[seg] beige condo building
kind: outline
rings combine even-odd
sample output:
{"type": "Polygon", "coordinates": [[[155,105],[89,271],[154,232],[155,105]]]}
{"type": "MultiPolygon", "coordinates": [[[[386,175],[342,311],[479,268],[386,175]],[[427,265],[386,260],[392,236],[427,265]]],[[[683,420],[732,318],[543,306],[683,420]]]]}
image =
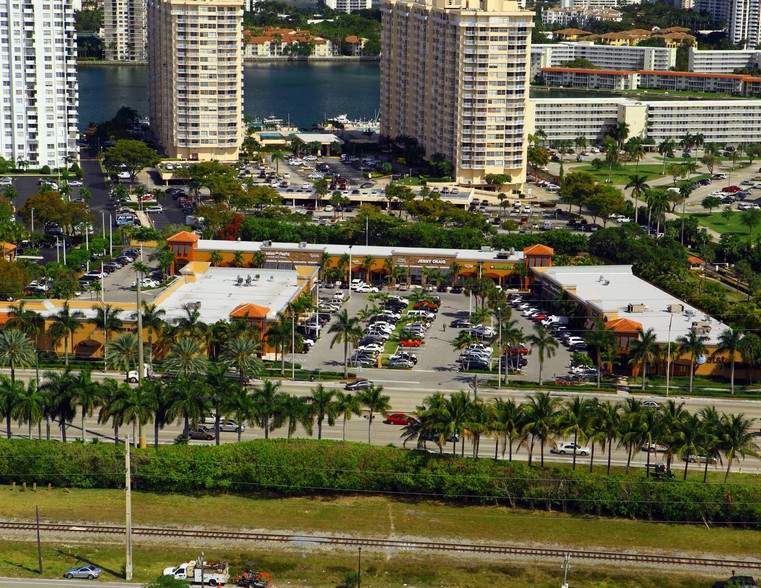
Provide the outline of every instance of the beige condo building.
{"type": "Polygon", "coordinates": [[[243,136],[242,29],[243,0],[147,0],[149,79],[149,113],[152,132],[169,157],[197,161],[220,160],[237,160],[243,136]]]}
{"type": "Polygon", "coordinates": [[[525,122],[529,85],[529,55],[533,13],[521,10],[514,0],[384,0],[382,6],[381,113],[381,135],[392,138],[404,135],[415,138],[425,150],[426,159],[439,152],[453,165],[453,173],[458,182],[482,183],[486,174],[509,174],[517,185],[525,180],[527,129],[525,122]]]}
{"type": "Polygon", "coordinates": [[[146,0],[105,0],[103,4],[103,26],[105,59],[115,61],[146,61],[146,0]]]}

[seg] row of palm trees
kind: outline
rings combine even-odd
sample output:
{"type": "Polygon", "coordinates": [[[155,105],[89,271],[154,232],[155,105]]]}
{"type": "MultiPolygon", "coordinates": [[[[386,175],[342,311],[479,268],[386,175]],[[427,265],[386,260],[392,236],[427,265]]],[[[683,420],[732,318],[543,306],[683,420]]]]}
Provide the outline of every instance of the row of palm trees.
{"type": "MultiPolygon", "coordinates": [[[[111,422],[117,443],[120,428],[131,424],[133,440],[139,438],[145,425],[154,423],[154,446],[158,447],[159,432],[166,426],[177,421],[183,422],[183,435],[187,440],[190,429],[212,414],[216,415],[214,428],[216,441],[219,445],[219,424],[222,419],[232,418],[240,425],[248,423],[261,428],[266,439],[273,430],[285,427],[289,439],[300,424],[311,437],[316,426],[317,439],[321,439],[324,422],[331,426],[341,417],[344,441],[346,421],[366,410],[368,421],[368,442],[372,442],[372,425],[377,414],[385,415],[390,409],[390,400],[381,386],[372,386],[353,393],[330,390],[319,384],[306,396],[294,396],[281,391],[281,382],[263,380],[260,385],[247,388],[228,378],[225,371],[214,366],[204,377],[191,380],[184,376],[162,380],[145,379],[136,387],[109,377],[101,381],[93,380],[89,370],[75,371],[69,369],[46,372],[42,383],[15,381],[6,376],[0,376],[0,418],[5,419],[7,438],[12,437],[12,422],[28,426],[28,437],[33,438],[33,429],[37,427],[37,436],[42,439],[42,422],[54,421],[60,429],[61,441],[67,441],[67,427],[79,413],[82,441],[86,438],[86,421],[95,415],[99,424],[111,422]]],[[[239,427],[238,440],[242,437],[239,427]]]]}
{"type": "MultiPolygon", "coordinates": [[[[591,450],[589,468],[592,472],[596,447],[607,453],[607,474],[611,471],[612,449],[621,447],[627,451],[626,474],[630,469],[632,458],[641,448],[658,448],[665,452],[668,470],[675,456],[685,459],[683,479],[686,479],[690,456],[706,456],[703,482],[706,481],[708,463],[725,457],[727,464],[724,482],[736,457],[758,456],[759,448],[752,427],[754,421],[741,414],[719,414],[714,407],[706,407],[696,414],[688,413],[683,404],[670,399],[658,408],[645,407],[639,399],[629,398],[623,403],[573,397],[565,401],[549,393],[539,392],[528,397],[524,403],[502,398],[485,401],[462,391],[447,396],[439,392],[427,397],[417,409],[417,419],[403,428],[404,442],[415,441],[422,447],[426,440],[434,440],[441,448],[448,440],[452,445],[452,454],[457,455],[458,443],[464,456],[466,438],[471,440],[472,455],[477,457],[482,439],[494,438],[494,459],[507,451],[509,461],[522,447],[527,451],[529,466],[533,462],[535,451],[538,447],[542,467],[547,444],[570,437],[577,444],[589,444],[591,450]]],[[[649,475],[651,454],[647,451],[647,470],[649,475]]],[[[577,456],[574,452],[572,469],[576,469],[577,456]]]]}

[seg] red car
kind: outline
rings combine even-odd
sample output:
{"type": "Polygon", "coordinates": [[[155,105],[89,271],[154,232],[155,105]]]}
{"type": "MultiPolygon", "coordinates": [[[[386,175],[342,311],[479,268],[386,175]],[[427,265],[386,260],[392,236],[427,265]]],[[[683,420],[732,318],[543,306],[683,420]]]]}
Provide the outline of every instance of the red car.
{"type": "Polygon", "coordinates": [[[421,345],[421,341],[419,340],[402,340],[399,342],[399,346],[404,347],[420,347],[421,345]]]}
{"type": "Polygon", "coordinates": [[[531,318],[533,321],[538,322],[546,318],[547,318],[547,314],[543,313],[541,313],[532,317],[531,318]]]}
{"type": "Polygon", "coordinates": [[[511,354],[517,354],[524,355],[528,354],[529,349],[522,344],[518,348],[510,347],[506,348],[506,353],[511,354]]]}
{"type": "Polygon", "coordinates": [[[387,416],[387,418],[383,422],[384,424],[397,425],[406,425],[413,424],[417,420],[402,413],[394,413],[387,416]]]}
{"type": "Polygon", "coordinates": [[[735,193],[743,190],[742,189],[741,187],[732,185],[733,186],[728,186],[721,189],[722,192],[729,193],[735,193]]]}

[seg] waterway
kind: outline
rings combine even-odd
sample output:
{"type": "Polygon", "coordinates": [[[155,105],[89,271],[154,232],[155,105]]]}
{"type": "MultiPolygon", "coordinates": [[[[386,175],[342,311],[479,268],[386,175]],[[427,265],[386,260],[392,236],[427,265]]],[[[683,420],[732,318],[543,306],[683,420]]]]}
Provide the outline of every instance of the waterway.
{"type": "MultiPolygon", "coordinates": [[[[274,115],[289,121],[294,126],[308,128],[327,117],[345,114],[352,118],[372,118],[379,110],[379,64],[375,62],[328,62],[290,63],[247,63],[244,67],[244,113],[254,118],[262,118],[274,115]]],[[[147,66],[134,66],[95,64],[89,64],[78,67],[79,85],[79,125],[83,130],[91,123],[111,119],[121,106],[133,108],[142,116],[148,115],[148,95],[147,66]]]]}

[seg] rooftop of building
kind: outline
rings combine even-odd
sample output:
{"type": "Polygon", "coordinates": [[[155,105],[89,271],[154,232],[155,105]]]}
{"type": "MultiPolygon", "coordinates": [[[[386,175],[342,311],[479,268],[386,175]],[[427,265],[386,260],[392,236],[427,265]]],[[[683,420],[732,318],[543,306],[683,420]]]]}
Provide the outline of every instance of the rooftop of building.
{"type": "Polygon", "coordinates": [[[275,320],[288,304],[300,292],[303,281],[299,279],[300,275],[296,270],[234,268],[226,267],[208,267],[208,264],[194,263],[180,271],[182,275],[195,277],[195,282],[191,279],[180,285],[166,296],[157,304],[157,308],[165,311],[165,321],[172,323],[187,315],[184,306],[199,308],[203,322],[208,324],[228,320],[233,312],[243,313],[247,316],[261,316],[266,308],[266,319],[275,320]],[[252,308],[258,312],[249,312],[252,308]]]}
{"type": "Polygon", "coordinates": [[[626,319],[641,324],[643,330],[653,329],[659,343],[673,342],[689,333],[696,323],[706,326],[707,345],[716,345],[720,335],[728,326],[681,300],[634,275],[631,266],[625,265],[608,266],[555,266],[542,269],[543,279],[556,284],[610,320],[626,319]],[[681,308],[680,311],[670,312],[669,307],[673,310],[681,308]]]}

